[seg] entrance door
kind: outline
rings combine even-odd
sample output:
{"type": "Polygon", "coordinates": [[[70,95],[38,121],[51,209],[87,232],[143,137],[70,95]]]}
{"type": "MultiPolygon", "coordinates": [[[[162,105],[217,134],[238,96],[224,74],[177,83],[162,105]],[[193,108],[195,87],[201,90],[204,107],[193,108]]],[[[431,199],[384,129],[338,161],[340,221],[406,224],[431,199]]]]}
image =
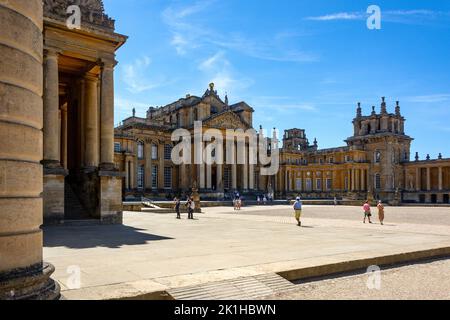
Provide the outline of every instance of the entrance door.
{"type": "Polygon", "coordinates": [[[443,202],[446,203],[450,203],[450,198],[449,194],[444,194],[443,197],[443,202]]]}
{"type": "Polygon", "coordinates": [[[437,195],[436,194],[432,194],[431,197],[431,203],[437,203],[437,195]]]}

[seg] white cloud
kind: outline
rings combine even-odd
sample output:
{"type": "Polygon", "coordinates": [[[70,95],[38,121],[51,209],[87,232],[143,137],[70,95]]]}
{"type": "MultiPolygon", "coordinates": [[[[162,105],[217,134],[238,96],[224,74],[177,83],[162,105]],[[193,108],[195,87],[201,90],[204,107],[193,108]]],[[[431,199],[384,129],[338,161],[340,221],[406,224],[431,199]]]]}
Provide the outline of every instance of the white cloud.
{"type": "Polygon", "coordinates": [[[214,83],[219,92],[222,96],[226,93],[231,92],[235,95],[249,87],[255,82],[251,79],[241,75],[236,71],[229,60],[227,59],[224,51],[218,51],[218,52],[202,61],[198,64],[198,69],[204,74],[205,78],[214,83]]]}
{"type": "Polygon", "coordinates": [[[122,70],[123,81],[126,85],[126,89],[130,92],[135,94],[154,89],[170,83],[164,76],[160,76],[155,79],[149,79],[147,75],[147,71],[153,62],[149,57],[145,56],[135,60],[132,63],[123,65],[122,70]]]}
{"type": "MultiPolygon", "coordinates": [[[[436,19],[442,17],[450,17],[450,12],[428,10],[420,9],[414,10],[393,10],[381,11],[383,21],[401,23],[409,23],[420,24],[424,22],[424,20],[436,19]]],[[[363,20],[367,18],[370,14],[363,12],[342,12],[338,13],[334,13],[320,16],[305,17],[306,20],[317,21],[334,21],[357,20],[363,20]]]]}
{"type": "Polygon", "coordinates": [[[364,14],[360,13],[356,13],[340,12],[342,13],[337,13],[320,16],[312,17],[307,17],[306,20],[318,21],[322,21],[343,20],[359,20],[365,18],[364,14]]]}
{"type": "Polygon", "coordinates": [[[162,18],[172,34],[170,42],[175,48],[179,55],[185,55],[191,50],[201,47],[232,50],[251,57],[266,60],[285,62],[311,62],[319,60],[316,55],[293,48],[291,42],[291,38],[300,36],[298,32],[286,31],[276,33],[272,35],[265,34],[262,38],[249,37],[242,34],[230,33],[219,33],[209,26],[205,21],[210,15],[199,15],[205,11],[216,1],[210,0],[208,1],[198,2],[191,6],[181,7],[168,6],[162,13],[162,18]]]}

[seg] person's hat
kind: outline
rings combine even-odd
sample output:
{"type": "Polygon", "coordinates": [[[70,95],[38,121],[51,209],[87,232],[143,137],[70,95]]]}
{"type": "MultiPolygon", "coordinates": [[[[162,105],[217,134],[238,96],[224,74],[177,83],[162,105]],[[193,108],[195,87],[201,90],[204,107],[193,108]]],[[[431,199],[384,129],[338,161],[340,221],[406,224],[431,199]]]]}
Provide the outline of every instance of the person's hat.
{"type": "Polygon", "coordinates": [[[296,200],[299,201],[300,201],[300,197],[297,197],[296,200]]]}

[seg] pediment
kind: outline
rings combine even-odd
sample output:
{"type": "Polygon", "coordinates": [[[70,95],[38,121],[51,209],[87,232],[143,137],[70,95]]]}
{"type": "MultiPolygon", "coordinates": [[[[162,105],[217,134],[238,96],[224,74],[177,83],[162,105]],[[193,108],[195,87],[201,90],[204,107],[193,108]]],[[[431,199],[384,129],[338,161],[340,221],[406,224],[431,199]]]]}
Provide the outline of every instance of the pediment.
{"type": "Polygon", "coordinates": [[[241,118],[234,113],[230,111],[227,111],[227,112],[220,114],[216,116],[212,117],[204,122],[204,126],[212,128],[223,129],[242,129],[246,130],[250,128],[248,124],[241,120],[241,118]]]}

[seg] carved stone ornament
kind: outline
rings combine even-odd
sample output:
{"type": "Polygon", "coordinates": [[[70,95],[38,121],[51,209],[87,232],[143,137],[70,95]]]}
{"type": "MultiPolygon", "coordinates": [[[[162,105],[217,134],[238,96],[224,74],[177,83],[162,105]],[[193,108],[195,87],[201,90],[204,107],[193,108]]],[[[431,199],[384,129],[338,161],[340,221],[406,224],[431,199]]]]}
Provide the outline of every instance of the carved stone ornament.
{"type": "Polygon", "coordinates": [[[105,14],[102,0],[43,0],[44,10],[44,16],[53,19],[60,21],[65,21],[71,15],[67,13],[68,7],[72,5],[79,5],[81,12],[81,19],[82,25],[87,25],[93,27],[99,27],[102,29],[109,29],[110,31],[114,31],[115,25],[115,21],[105,14]]]}
{"type": "Polygon", "coordinates": [[[244,123],[242,122],[238,116],[229,112],[228,112],[224,114],[207,121],[205,123],[206,126],[214,128],[219,128],[219,129],[223,128],[230,129],[246,129],[249,127],[244,123]]]}

